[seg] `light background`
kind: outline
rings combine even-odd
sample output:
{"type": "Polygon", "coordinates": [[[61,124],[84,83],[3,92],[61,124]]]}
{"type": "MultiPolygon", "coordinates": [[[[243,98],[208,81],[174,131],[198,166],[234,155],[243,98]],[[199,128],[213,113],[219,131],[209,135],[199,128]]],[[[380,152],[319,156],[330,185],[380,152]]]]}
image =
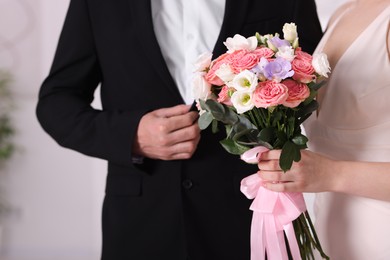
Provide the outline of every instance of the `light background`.
{"type": "MultiPolygon", "coordinates": [[[[42,130],[35,117],[35,108],[39,86],[48,72],[50,66],[69,0],[0,0],[0,70],[9,70],[14,78],[10,85],[15,102],[16,108],[12,115],[17,132],[15,138],[18,150],[6,167],[0,170],[0,191],[12,208],[8,214],[0,217],[0,260],[99,260],[101,241],[101,205],[104,193],[105,175],[105,162],[84,156],[76,152],[61,148],[46,134],[42,130]]],[[[317,5],[320,18],[324,28],[330,13],[345,0],[318,0],[317,5]]],[[[307,203],[311,211],[312,195],[306,195],[307,203]]],[[[100,107],[97,101],[95,106],[100,107]]]]}

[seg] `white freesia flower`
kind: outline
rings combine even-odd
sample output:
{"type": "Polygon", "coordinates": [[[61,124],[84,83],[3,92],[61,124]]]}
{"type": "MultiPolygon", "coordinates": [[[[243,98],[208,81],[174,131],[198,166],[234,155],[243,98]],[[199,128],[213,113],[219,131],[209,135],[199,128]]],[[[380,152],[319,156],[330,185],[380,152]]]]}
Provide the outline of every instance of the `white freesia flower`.
{"type": "Polygon", "coordinates": [[[257,86],[258,84],[258,79],[256,74],[248,70],[244,70],[238,74],[233,78],[232,85],[237,91],[248,91],[253,92],[257,86]]]}
{"type": "Polygon", "coordinates": [[[312,65],[314,69],[318,74],[327,78],[329,76],[326,74],[330,73],[330,66],[327,57],[328,56],[324,53],[316,53],[313,55],[312,64],[312,65]]]}
{"type": "Polygon", "coordinates": [[[274,37],[277,37],[278,35],[279,34],[275,34],[275,36],[268,34],[270,35],[265,35],[265,39],[267,39],[267,47],[274,51],[274,52],[278,52],[276,51],[278,50],[276,46],[274,46],[270,40],[271,39],[274,37]]]}
{"type": "Polygon", "coordinates": [[[194,64],[194,71],[196,72],[200,72],[204,71],[210,66],[212,59],[212,53],[210,52],[206,52],[201,54],[200,54],[194,64]]]}
{"type": "Polygon", "coordinates": [[[276,57],[280,57],[285,59],[286,60],[290,62],[292,62],[295,57],[294,53],[294,49],[290,46],[283,46],[279,48],[277,53],[275,55],[276,57]]]}
{"type": "Polygon", "coordinates": [[[235,76],[231,68],[228,64],[223,64],[215,71],[215,75],[219,77],[222,81],[227,82],[228,82],[232,81],[235,76]]]}
{"type": "Polygon", "coordinates": [[[261,44],[265,44],[267,40],[268,40],[274,36],[272,34],[260,35],[259,33],[258,38],[259,36],[259,40],[261,44]]]}
{"type": "Polygon", "coordinates": [[[296,27],[295,23],[285,23],[282,30],[283,30],[284,38],[284,39],[289,41],[290,42],[294,42],[298,36],[297,29],[297,25],[296,27]]]}
{"type": "Polygon", "coordinates": [[[195,73],[193,79],[192,77],[191,86],[193,97],[196,100],[200,99],[205,100],[207,99],[210,93],[211,88],[211,84],[206,81],[204,77],[204,73],[198,72],[199,73],[195,73]]]}
{"type": "Polygon", "coordinates": [[[235,91],[231,97],[231,101],[233,105],[236,109],[238,114],[241,114],[246,112],[247,111],[251,110],[254,106],[252,99],[252,92],[248,91],[235,91]]]}
{"type": "Polygon", "coordinates": [[[247,38],[241,35],[237,34],[232,37],[234,38],[228,37],[224,43],[228,50],[227,53],[231,53],[237,50],[246,50],[251,51],[255,50],[258,44],[258,41],[255,35],[251,37],[247,38]]]}
{"type": "Polygon", "coordinates": [[[299,38],[297,38],[292,42],[292,46],[295,50],[298,46],[299,48],[299,38]]]}

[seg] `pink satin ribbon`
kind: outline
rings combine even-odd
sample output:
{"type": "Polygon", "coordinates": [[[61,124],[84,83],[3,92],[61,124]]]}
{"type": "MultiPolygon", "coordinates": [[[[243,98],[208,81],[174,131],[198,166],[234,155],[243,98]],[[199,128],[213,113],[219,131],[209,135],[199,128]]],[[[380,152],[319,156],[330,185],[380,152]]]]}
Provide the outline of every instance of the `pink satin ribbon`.
{"type": "MultiPolygon", "coordinates": [[[[253,212],[251,231],[251,260],[265,260],[265,251],[269,260],[281,260],[288,259],[287,251],[283,233],[285,232],[293,259],[301,259],[300,253],[292,223],[302,212],[306,211],[306,206],[302,193],[276,192],[268,190],[263,187],[263,182],[258,174],[253,174],[243,179],[241,183],[241,192],[249,199],[254,199],[250,207],[253,212]]],[[[269,150],[264,147],[255,147],[242,155],[241,159],[248,163],[254,163],[259,161],[260,154],[269,150]]]]}

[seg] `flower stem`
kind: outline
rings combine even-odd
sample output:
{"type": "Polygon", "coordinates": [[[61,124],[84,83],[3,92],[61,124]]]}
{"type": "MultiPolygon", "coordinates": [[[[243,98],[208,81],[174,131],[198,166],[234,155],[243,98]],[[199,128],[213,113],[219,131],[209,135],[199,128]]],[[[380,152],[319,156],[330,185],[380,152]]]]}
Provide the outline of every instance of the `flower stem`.
{"type": "Polygon", "coordinates": [[[297,219],[293,221],[294,228],[296,236],[300,251],[301,257],[304,260],[309,260],[314,259],[313,249],[317,249],[323,259],[329,260],[329,258],[323,251],[311,220],[310,216],[307,211],[303,212],[297,219]]]}

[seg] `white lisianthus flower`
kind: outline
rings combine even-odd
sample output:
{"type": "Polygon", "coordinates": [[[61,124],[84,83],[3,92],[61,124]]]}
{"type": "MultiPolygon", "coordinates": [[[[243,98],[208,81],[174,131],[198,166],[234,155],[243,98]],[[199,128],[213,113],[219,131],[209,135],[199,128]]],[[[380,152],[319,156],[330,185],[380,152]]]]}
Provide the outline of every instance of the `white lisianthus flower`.
{"type": "Polygon", "coordinates": [[[206,81],[204,77],[205,72],[197,72],[199,73],[195,73],[193,77],[191,82],[191,86],[193,97],[196,100],[203,99],[201,100],[206,100],[208,97],[211,91],[211,84],[206,81]]]}
{"type": "Polygon", "coordinates": [[[278,51],[275,55],[276,57],[280,57],[283,58],[288,61],[291,62],[293,61],[295,57],[294,53],[294,49],[290,46],[281,46],[278,50],[278,51]]]}
{"type": "Polygon", "coordinates": [[[215,75],[219,77],[222,81],[227,82],[228,82],[232,81],[235,76],[231,68],[228,64],[224,63],[215,71],[215,75]]]}
{"type": "Polygon", "coordinates": [[[238,74],[234,77],[231,85],[238,91],[246,91],[253,92],[257,86],[258,84],[258,79],[256,74],[248,70],[244,70],[238,74]]]}
{"type": "Polygon", "coordinates": [[[239,114],[245,113],[247,111],[251,110],[254,106],[253,102],[252,101],[252,92],[248,91],[237,91],[233,93],[231,97],[231,101],[233,105],[239,114]]]}
{"type": "Polygon", "coordinates": [[[212,59],[212,53],[210,52],[207,52],[200,54],[194,64],[194,72],[199,72],[206,71],[210,66],[212,59]]]}
{"type": "Polygon", "coordinates": [[[251,37],[247,38],[241,35],[237,34],[232,37],[234,38],[228,37],[224,43],[228,50],[227,53],[232,53],[237,50],[246,50],[251,51],[255,50],[258,44],[258,41],[255,35],[251,37]]]}
{"type": "Polygon", "coordinates": [[[284,38],[286,40],[292,43],[293,42],[295,41],[298,36],[297,29],[297,25],[296,27],[295,23],[285,23],[282,30],[283,30],[284,38]]]}
{"type": "Polygon", "coordinates": [[[329,73],[331,72],[329,63],[327,57],[328,56],[324,53],[315,53],[314,55],[313,53],[312,65],[317,74],[318,74],[327,78],[329,73]]]}

